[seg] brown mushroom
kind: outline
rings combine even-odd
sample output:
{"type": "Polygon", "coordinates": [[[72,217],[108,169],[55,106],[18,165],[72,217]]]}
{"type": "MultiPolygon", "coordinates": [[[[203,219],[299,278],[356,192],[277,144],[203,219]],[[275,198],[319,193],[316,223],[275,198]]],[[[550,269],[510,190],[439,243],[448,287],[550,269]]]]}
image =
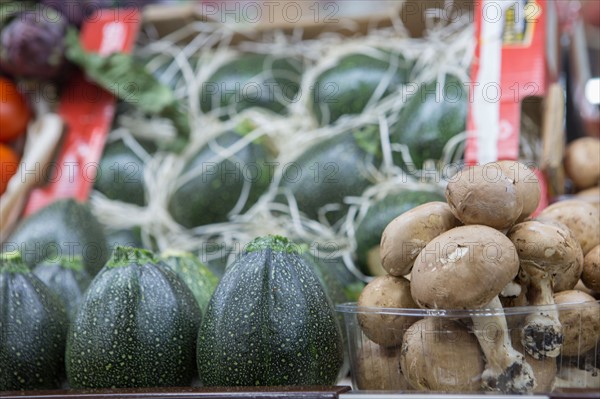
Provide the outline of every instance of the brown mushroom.
{"type": "MultiPolygon", "coordinates": [[[[555,274],[553,281],[553,291],[556,292],[574,289],[580,279],[583,268],[583,261],[581,264],[577,263],[571,267],[562,271],[562,273],[555,274]]],[[[545,217],[538,217],[534,220],[547,224],[556,226],[571,236],[573,240],[577,241],[571,230],[564,224],[553,219],[545,217]]]]}
{"type": "Polygon", "coordinates": [[[588,202],[594,206],[600,211],[600,187],[596,186],[591,188],[580,191],[575,194],[574,198],[588,202]]]}
{"type": "Polygon", "coordinates": [[[408,389],[409,385],[402,373],[400,367],[400,346],[396,347],[383,347],[369,340],[363,340],[362,345],[358,353],[355,366],[356,383],[358,390],[386,390],[395,391],[408,389]]]}
{"type": "Polygon", "coordinates": [[[547,223],[537,220],[533,220],[516,224],[508,233],[508,237],[514,244],[518,253],[521,270],[528,275],[529,279],[527,298],[530,305],[534,306],[547,305],[540,308],[526,317],[522,330],[522,337],[521,342],[528,354],[537,359],[547,357],[555,357],[559,355],[563,338],[562,329],[554,303],[553,298],[553,286],[556,276],[564,273],[572,268],[579,268],[583,260],[583,255],[578,243],[567,230],[554,223],[547,223]]]}
{"type": "Polygon", "coordinates": [[[576,290],[558,292],[554,296],[554,302],[560,307],[559,318],[563,327],[564,340],[561,352],[562,356],[579,356],[595,348],[596,344],[600,339],[600,305],[592,296],[576,290]],[[573,307],[568,305],[573,303],[573,307]]]}
{"type": "Polygon", "coordinates": [[[595,186],[600,183],[600,139],[592,137],[582,137],[571,142],[567,147],[565,151],[564,164],[565,172],[579,190],[595,186]]]}
{"type": "Polygon", "coordinates": [[[585,255],[583,265],[583,269],[581,277],[582,282],[584,283],[586,287],[596,292],[600,293],[600,244],[592,249],[585,255]]]}
{"type": "Polygon", "coordinates": [[[588,202],[576,199],[560,201],[547,207],[539,214],[539,218],[555,220],[566,225],[580,244],[582,248],[584,255],[594,247],[600,244],[600,214],[598,210],[588,202]]]}
{"type": "Polygon", "coordinates": [[[538,178],[533,169],[522,163],[517,161],[503,160],[498,162],[498,164],[505,175],[514,181],[517,194],[523,205],[521,213],[517,220],[517,222],[525,220],[528,217],[537,209],[541,196],[541,189],[538,178]]]}
{"type": "Polygon", "coordinates": [[[484,307],[501,292],[508,283],[512,282],[519,269],[519,263],[513,243],[502,233],[490,227],[479,225],[469,225],[454,228],[438,236],[425,246],[415,261],[411,276],[411,294],[416,303],[423,308],[440,309],[475,309],[484,307]]]}
{"type": "MultiPolygon", "coordinates": [[[[469,225],[454,228],[433,239],[421,252],[415,262],[411,275],[411,292],[414,300],[421,307],[433,309],[476,309],[481,308],[502,309],[498,295],[508,283],[513,280],[519,269],[519,263],[513,243],[502,233],[490,227],[478,225],[469,225]]],[[[506,319],[501,313],[486,316],[476,315],[472,316],[474,330],[486,359],[486,368],[482,376],[482,384],[486,389],[504,392],[526,392],[534,389],[535,381],[530,366],[524,361],[524,357],[513,349],[510,341],[506,319]],[[492,340],[486,333],[491,325],[495,332],[492,340]]]]}
{"type": "MultiPolygon", "coordinates": [[[[387,275],[377,277],[364,287],[358,300],[358,306],[363,307],[392,308],[410,308],[414,309],[418,308],[411,296],[410,283],[406,278],[387,275]]],[[[394,346],[402,344],[402,337],[406,329],[419,318],[416,317],[365,311],[358,314],[358,322],[364,334],[371,340],[379,345],[388,346],[394,346]]]]}
{"type": "Polygon", "coordinates": [[[469,166],[457,173],[448,183],[445,194],[448,203],[454,215],[465,224],[477,224],[486,225],[501,230],[509,228],[520,217],[523,207],[521,197],[517,194],[516,183],[504,174],[501,167],[496,163],[489,163],[482,166],[469,166]]]}
{"type": "MultiPolygon", "coordinates": [[[[580,291],[585,293],[591,296],[596,297],[598,294],[593,290],[592,290],[585,286],[581,279],[580,279],[573,289],[574,290],[580,291]]],[[[584,260],[585,262],[585,257],[584,260]]]]}
{"type": "Polygon", "coordinates": [[[380,248],[381,264],[388,273],[394,276],[403,276],[409,274],[415,259],[423,247],[430,241],[442,233],[460,224],[452,213],[448,204],[441,202],[429,202],[416,207],[403,213],[390,222],[383,231],[380,248]]]}
{"type": "Polygon", "coordinates": [[[477,339],[459,322],[448,319],[432,317],[427,317],[416,322],[406,331],[401,353],[400,362],[402,372],[412,388],[419,391],[458,392],[475,392],[481,389],[481,376],[484,371],[484,360],[477,339]]]}

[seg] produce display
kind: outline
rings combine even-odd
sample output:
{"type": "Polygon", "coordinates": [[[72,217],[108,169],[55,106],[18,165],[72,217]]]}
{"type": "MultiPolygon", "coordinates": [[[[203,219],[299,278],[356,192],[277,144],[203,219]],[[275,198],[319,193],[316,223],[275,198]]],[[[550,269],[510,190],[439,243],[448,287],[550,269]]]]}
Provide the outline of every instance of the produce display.
{"type": "MultiPolygon", "coordinates": [[[[445,165],[453,161],[459,166],[466,135],[468,65],[472,56],[471,27],[465,17],[449,25],[440,22],[436,35],[416,40],[391,25],[371,30],[368,35],[324,34],[316,40],[284,32],[277,37],[266,34],[258,38],[242,38],[230,44],[230,32],[210,23],[199,23],[196,28],[183,27],[171,36],[155,37],[152,24],[143,27],[131,63],[135,65],[146,64],[140,102],[130,102],[118,113],[101,163],[103,175],[95,184],[90,203],[99,220],[111,231],[137,230],[143,247],[159,252],[173,247],[196,255],[219,276],[241,252],[242,245],[258,236],[277,233],[307,246],[309,252],[335,270],[349,296],[334,300],[339,303],[356,299],[356,288],[383,272],[376,253],[384,226],[398,214],[430,200],[443,200],[445,165]],[[151,107],[151,100],[183,111],[185,124],[165,108],[151,107]],[[440,63],[432,51],[445,53],[445,61],[440,63]],[[206,32],[211,32],[210,44],[203,45],[206,32]],[[129,167],[115,171],[115,162],[129,167]]],[[[75,56],[67,55],[101,85],[106,86],[104,70],[85,60],[91,56],[79,50],[75,56]]]]}
{"type": "MultiPolygon", "coordinates": [[[[0,234],[0,390],[190,387],[329,386],[352,380],[354,390],[516,394],[550,392],[567,387],[600,388],[600,139],[587,137],[569,141],[564,153],[565,196],[553,195],[541,155],[547,120],[534,122],[524,110],[519,139],[519,159],[471,164],[464,155],[473,132],[468,129],[475,51],[472,20],[467,12],[449,21],[434,13],[423,13],[424,31],[416,36],[404,15],[387,15],[381,24],[352,24],[318,30],[277,28],[251,33],[210,18],[195,21],[165,33],[159,19],[143,20],[132,53],[92,49],[80,38],[95,12],[126,6],[140,7],[155,1],[78,1],[72,8],[65,1],[0,1],[0,196],[17,192],[37,139],[36,131],[46,115],[56,115],[72,78],[82,78],[116,101],[114,119],[103,135],[75,152],[96,152],[95,174],[85,176],[85,200],[60,189],[52,202],[14,223],[4,218],[0,234]]],[[[57,132],[57,149],[49,145],[44,158],[53,165],[33,184],[41,188],[55,184],[61,145],[57,132]]],[[[106,26],[104,35],[120,35],[106,26]]]]}

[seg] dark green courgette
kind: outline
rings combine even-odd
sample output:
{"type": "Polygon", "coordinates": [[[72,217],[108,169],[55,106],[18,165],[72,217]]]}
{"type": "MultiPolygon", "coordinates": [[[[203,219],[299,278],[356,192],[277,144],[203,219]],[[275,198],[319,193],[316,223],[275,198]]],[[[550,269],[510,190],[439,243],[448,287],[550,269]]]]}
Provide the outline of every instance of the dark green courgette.
{"type": "Polygon", "coordinates": [[[213,223],[224,222],[228,220],[228,215],[234,208],[243,194],[247,194],[242,211],[247,210],[259,197],[271,182],[273,165],[269,165],[272,159],[272,153],[267,144],[261,141],[250,143],[230,157],[220,160],[215,160],[219,153],[211,145],[227,148],[235,144],[241,137],[237,132],[228,131],[216,138],[213,143],[203,148],[192,158],[184,169],[183,174],[201,172],[193,178],[181,185],[171,196],[169,204],[169,210],[174,220],[183,226],[189,228],[213,223]],[[245,191],[245,185],[249,185],[249,190],[245,191]]]}
{"type": "Polygon", "coordinates": [[[33,273],[56,295],[61,299],[67,312],[69,320],[73,320],[84,294],[92,279],[83,266],[82,260],[80,256],[64,256],[56,261],[45,261],[35,267],[33,273]]]}
{"type": "Polygon", "coordinates": [[[30,271],[18,252],[0,253],[0,391],[43,389],[55,389],[60,387],[64,377],[64,355],[68,321],[64,306],[51,290],[30,271]]]}
{"type": "Polygon", "coordinates": [[[362,113],[381,83],[389,79],[386,87],[381,93],[380,98],[384,98],[392,93],[401,85],[407,82],[412,65],[401,55],[392,53],[382,52],[383,58],[377,58],[364,54],[350,54],[340,59],[335,66],[322,72],[317,78],[311,93],[311,107],[317,121],[322,125],[332,124],[340,118],[345,115],[362,113]]]}
{"type": "Polygon", "coordinates": [[[300,211],[304,213],[307,217],[314,220],[318,219],[319,212],[324,206],[332,205],[340,208],[327,213],[327,219],[334,223],[344,216],[348,208],[344,200],[348,196],[359,196],[370,184],[368,169],[378,164],[377,158],[379,142],[379,134],[377,126],[370,125],[362,128],[342,133],[310,147],[284,171],[280,185],[283,191],[293,195],[300,211]]]}
{"type": "Polygon", "coordinates": [[[166,250],[160,254],[161,260],[175,272],[179,275],[179,276],[186,284],[193,294],[202,312],[205,312],[211,297],[220,279],[212,273],[209,268],[200,261],[196,256],[191,253],[177,250],[166,250]]]}
{"type": "MultiPolygon", "coordinates": [[[[143,160],[130,148],[121,139],[107,144],[99,164],[99,169],[94,184],[94,188],[110,199],[143,206],[147,203],[145,196],[144,172],[145,164],[143,160]]],[[[151,146],[148,143],[146,147],[151,146]]]]}
{"type": "Polygon", "coordinates": [[[86,269],[90,275],[95,275],[102,267],[108,258],[109,253],[103,228],[91,211],[88,204],[79,202],[72,199],[61,199],[39,210],[22,221],[11,235],[2,245],[3,251],[19,250],[30,268],[46,260],[55,260],[62,256],[69,256],[76,255],[81,256],[86,269]]]}
{"type": "Polygon", "coordinates": [[[400,112],[397,123],[390,130],[390,140],[394,143],[405,144],[409,150],[413,164],[409,165],[397,159],[397,163],[408,170],[421,169],[425,161],[429,159],[436,161],[441,160],[445,144],[453,137],[466,130],[466,123],[468,100],[468,96],[465,83],[451,75],[447,75],[442,90],[438,90],[440,94],[436,94],[440,82],[436,81],[421,85],[415,94],[410,97],[400,112]]]}
{"type": "Polygon", "coordinates": [[[195,346],[198,328],[201,321],[201,313],[191,291],[180,278],[149,251],[127,247],[117,247],[109,261],[93,280],[85,295],[69,331],[66,350],[66,367],[69,384],[74,388],[90,388],[183,386],[190,385],[196,373],[195,360],[195,346]]]}
{"type": "Polygon", "coordinates": [[[282,237],[270,236],[256,239],[245,247],[244,254],[226,270],[210,302],[198,336],[198,366],[201,378],[205,386],[303,385],[334,385],[343,361],[342,337],[331,302],[311,267],[298,252],[299,247],[282,237]]]}
{"type": "Polygon", "coordinates": [[[200,99],[201,110],[206,113],[216,109],[222,108],[221,118],[225,119],[248,108],[257,107],[269,110],[278,113],[284,113],[287,106],[294,101],[300,87],[302,66],[299,61],[291,58],[274,57],[269,55],[245,53],[240,55],[223,65],[206,80],[202,83],[200,99]]]}

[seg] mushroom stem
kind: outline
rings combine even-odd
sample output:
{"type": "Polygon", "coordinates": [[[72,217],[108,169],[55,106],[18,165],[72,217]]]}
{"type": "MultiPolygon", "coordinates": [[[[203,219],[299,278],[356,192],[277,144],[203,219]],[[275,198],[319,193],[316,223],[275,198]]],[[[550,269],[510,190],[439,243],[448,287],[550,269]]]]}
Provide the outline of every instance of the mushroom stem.
{"type": "Polygon", "coordinates": [[[547,272],[533,267],[529,267],[530,282],[527,293],[528,301],[531,306],[542,306],[534,312],[526,317],[524,323],[521,334],[521,342],[526,352],[534,358],[538,360],[548,357],[557,357],[560,353],[563,341],[563,336],[562,327],[558,315],[558,311],[554,304],[552,284],[551,278],[547,272]]]}
{"type": "MultiPolygon", "coordinates": [[[[492,316],[488,315],[472,316],[474,331],[486,359],[486,368],[482,375],[482,384],[485,389],[505,393],[522,393],[532,391],[536,385],[535,379],[532,368],[525,360],[524,356],[514,349],[510,341],[507,323],[503,314],[492,316]]],[[[497,295],[483,309],[502,309],[501,303],[497,295]]]]}

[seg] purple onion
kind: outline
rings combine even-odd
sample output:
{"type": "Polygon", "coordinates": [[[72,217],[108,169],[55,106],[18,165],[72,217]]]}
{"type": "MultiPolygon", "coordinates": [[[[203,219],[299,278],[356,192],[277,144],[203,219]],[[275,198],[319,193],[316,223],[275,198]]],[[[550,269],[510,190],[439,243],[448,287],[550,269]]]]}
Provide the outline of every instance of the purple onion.
{"type": "Polygon", "coordinates": [[[64,40],[67,26],[67,20],[59,11],[39,5],[35,10],[27,11],[18,14],[5,26],[0,35],[0,68],[11,75],[28,78],[52,79],[58,77],[67,63],[64,56],[65,46],[64,40]]]}

